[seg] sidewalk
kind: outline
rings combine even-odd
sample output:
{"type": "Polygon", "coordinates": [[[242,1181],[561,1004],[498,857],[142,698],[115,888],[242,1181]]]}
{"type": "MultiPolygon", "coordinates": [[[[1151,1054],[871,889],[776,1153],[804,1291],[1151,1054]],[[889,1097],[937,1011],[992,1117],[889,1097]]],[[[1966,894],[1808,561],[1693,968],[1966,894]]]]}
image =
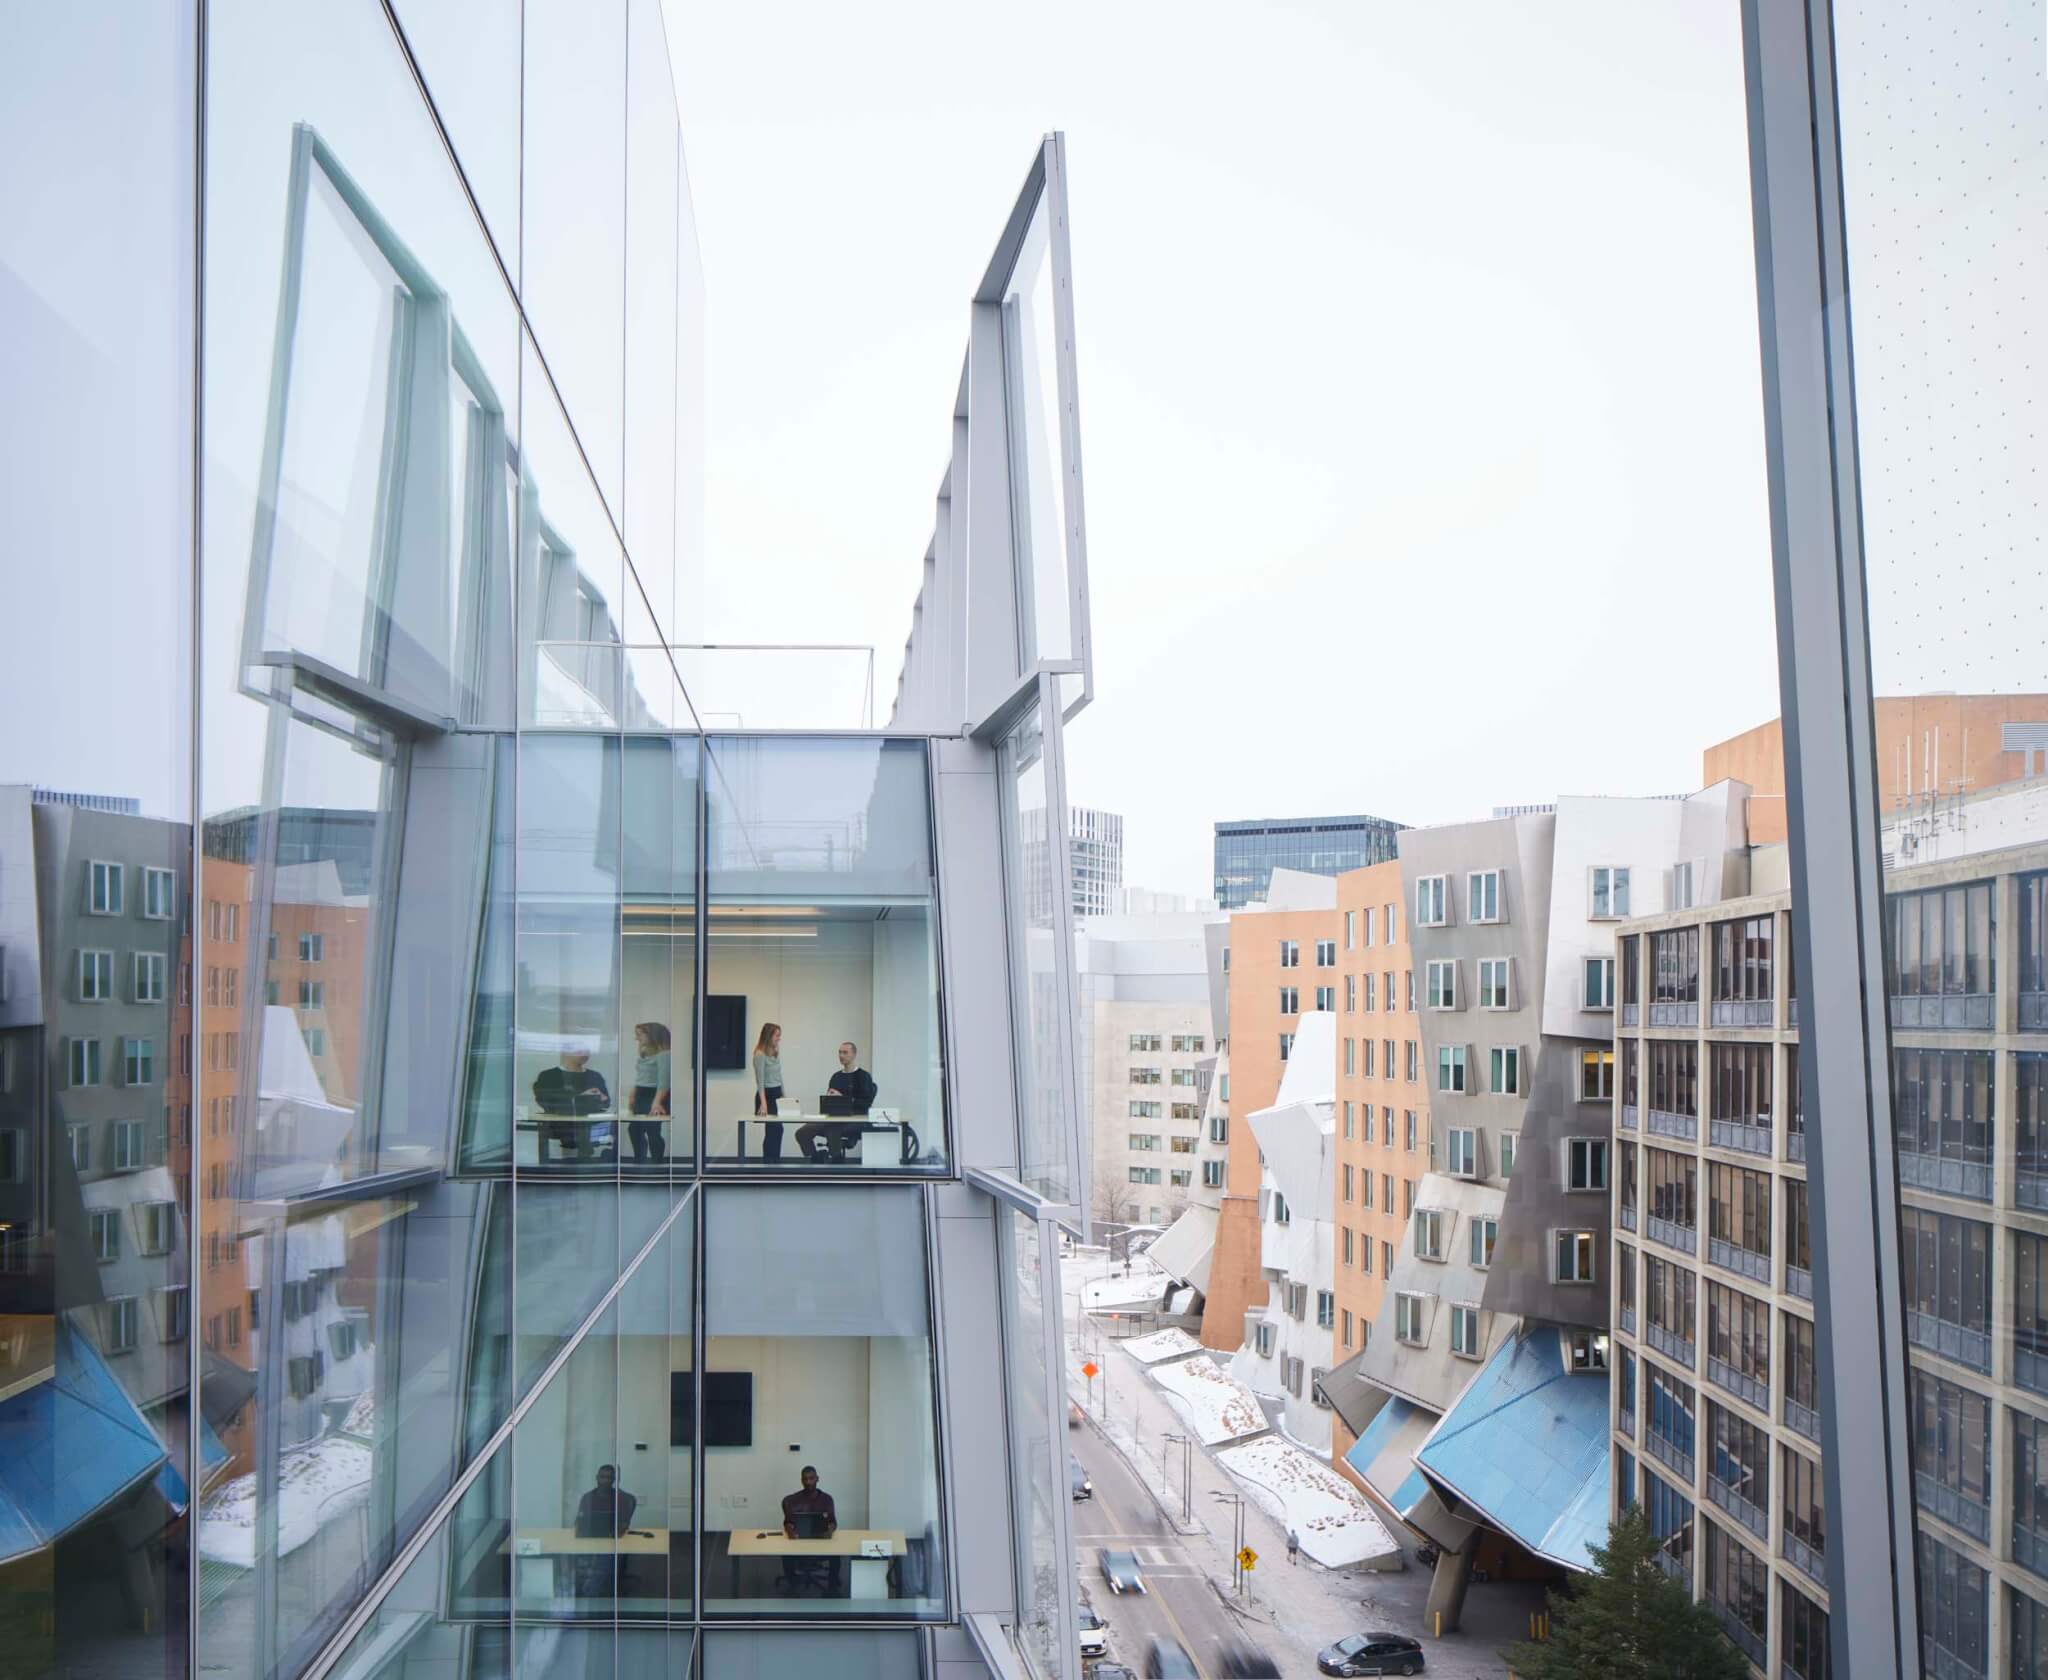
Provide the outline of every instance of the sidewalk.
{"type": "Polygon", "coordinates": [[[1197,1443],[1191,1465],[1192,1500],[1188,1520],[1182,1520],[1183,1448],[1164,1437],[1188,1433],[1172,1405],[1119,1343],[1084,1326],[1079,1301],[1079,1276],[1063,1274],[1069,1354],[1066,1375],[1070,1395],[1133,1469],[1204,1567],[1213,1591],[1245,1621],[1247,1637],[1264,1648],[1285,1673],[1313,1673],[1315,1650],[1350,1633],[1381,1627],[1424,1638],[1430,1673],[1456,1680],[1501,1680],[1508,1670],[1496,1653],[1502,1644],[1525,1635],[1529,1613],[1542,1602],[1536,1590],[1507,1584],[1480,1584],[1468,1594],[1464,1632],[1433,1641],[1424,1634],[1423,1613],[1430,1577],[1418,1564],[1390,1573],[1325,1569],[1307,1560],[1288,1565],[1285,1529],[1257,1503],[1252,1489],[1234,1479],[1197,1443]],[[1236,1497],[1244,1499],[1246,1543],[1259,1555],[1244,1598],[1232,1599],[1230,1554],[1236,1497]],[[1092,1403],[1079,1365],[1090,1356],[1100,1365],[1092,1403]]]}

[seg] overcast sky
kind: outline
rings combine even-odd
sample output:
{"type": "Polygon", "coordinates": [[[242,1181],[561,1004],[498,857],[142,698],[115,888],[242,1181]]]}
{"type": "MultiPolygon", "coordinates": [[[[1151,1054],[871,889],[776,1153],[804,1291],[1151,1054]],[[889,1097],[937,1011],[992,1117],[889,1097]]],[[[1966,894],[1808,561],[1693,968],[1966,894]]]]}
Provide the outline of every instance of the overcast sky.
{"type": "Polygon", "coordinates": [[[1150,4],[708,6],[671,3],[669,21],[707,292],[708,627],[712,636],[878,643],[885,692],[892,683],[944,460],[970,295],[1042,131],[1068,134],[1079,379],[1099,698],[1069,732],[1072,798],[1126,815],[1127,881],[1206,892],[1213,821],[1227,817],[1365,811],[1416,823],[1453,820],[1558,794],[1683,792],[1698,784],[1701,747],[1776,713],[1739,11],[1707,0],[1281,5],[1150,4]]]}

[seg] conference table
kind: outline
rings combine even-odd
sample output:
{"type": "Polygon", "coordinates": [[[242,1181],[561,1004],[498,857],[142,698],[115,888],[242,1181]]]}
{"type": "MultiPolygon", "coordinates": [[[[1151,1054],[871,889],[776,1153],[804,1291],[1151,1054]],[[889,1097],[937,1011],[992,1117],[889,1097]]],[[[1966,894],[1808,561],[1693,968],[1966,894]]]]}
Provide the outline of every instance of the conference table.
{"type": "Polygon", "coordinates": [[[838,1528],[831,1537],[818,1539],[790,1539],[780,1527],[769,1529],[739,1529],[729,1532],[728,1554],[731,1560],[731,1597],[739,1598],[739,1558],[767,1555],[784,1558],[848,1558],[848,1596],[852,1598],[888,1598],[888,1568],[892,1559],[908,1551],[904,1532],[838,1528]]]}
{"type": "Polygon", "coordinates": [[[562,1560],[591,1556],[619,1557],[658,1556],[666,1563],[670,1548],[670,1531],[663,1528],[630,1528],[616,1537],[578,1535],[573,1527],[521,1527],[499,1549],[513,1554],[517,1571],[517,1597],[523,1600],[555,1598],[559,1596],[557,1564],[562,1560]]]}
{"type": "MultiPolygon", "coordinates": [[[[893,1166],[909,1163],[906,1153],[915,1134],[901,1118],[875,1119],[862,1115],[830,1116],[817,1113],[792,1113],[763,1116],[748,1112],[737,1117],[736,1153],[739,1159],[748,1159],[748,1127],[776,1123],[785,1127],[785,1148],[792,1151],[782,1159],[800,1163],[806,1158],[794,1152],[791,1142],[795,1128],[805,1125],[842,1129],[841,1135],[853,1134],[847,1141],[842,1164],[867,1164],[863,1149],[868,1138],[893,1138],[879,1164],[893,1166]]],[[[894,1115],[897,1111],[884,1109],[880,1113],[894,1115]]]]}

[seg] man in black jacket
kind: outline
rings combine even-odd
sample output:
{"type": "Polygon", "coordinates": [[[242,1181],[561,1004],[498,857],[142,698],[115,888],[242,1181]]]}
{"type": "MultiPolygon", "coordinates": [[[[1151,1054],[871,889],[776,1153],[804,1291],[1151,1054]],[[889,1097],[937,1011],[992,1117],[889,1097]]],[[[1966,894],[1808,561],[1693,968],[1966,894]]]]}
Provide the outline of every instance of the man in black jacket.
{"type": "MultiPolygon", "coordinates": [[[[610,1092],[602,1075],[587,1066],[591,1055],[587,1046],[578,1043],[560,1051],[560,1066],[544,1069],[533,1082],[534,1099],[543,1116],[587,1116],[606,1112],[611,1106],[610,1092]]],[[[542,1144],[552,1141],[560,1148],[573,1148],[579,1161],[591,1160],[591,1125],[551,1123],[544,1118],[539,1125],[542,1144]]]]}
{"type": "MultiPolygon", "coordinates": [[[[828,1092],[845,1099],[850,1113],[857,1116],[867,1116],[878,1094],[877,1083],[870,1074],[859,1066],[857,1045],[846,1040],[838,1048],[839,1069],[828,1080],[828,1092]]],[[[812,1159],[840,1159],[848,1143],[861,1136],[861,1126],[834,1125],[828,1118],[824,1123],[810,1123],[799,1127],[794,1136],[800,1156],[812,1159]]]]}

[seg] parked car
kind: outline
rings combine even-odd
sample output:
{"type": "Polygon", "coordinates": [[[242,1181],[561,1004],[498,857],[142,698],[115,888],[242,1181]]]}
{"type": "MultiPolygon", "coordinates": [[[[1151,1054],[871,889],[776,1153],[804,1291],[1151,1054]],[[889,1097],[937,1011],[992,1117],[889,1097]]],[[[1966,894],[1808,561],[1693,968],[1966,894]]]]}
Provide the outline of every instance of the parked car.
{"type": "Polygon", "coordinates": [[[1089,1608],[1084,1606],[1079,1612],[1080,1652],[1084,1660],[1105,1657],[1108,1651],[1108,1636],[1109,1624],[1089,1608]]]}
{"type": "Polygon", "coordinates": [[[1149,1680],[1200,1680],[1200,1672],[1190,1654],[1177,1640],[1156,1637],[1149,1641],[1144,1672],[1149,1680]]]}
{"type": "Polygon", "coordinates": [[[1092,1498],[1094,1492],[1091,1479],[1087,1475],[1076,1456],[1070,1453],[1069,1457],[1071,1498],[1076,1501],[1092,1498]]]}
{"type": "Polygon", "coordinates": [[[1326,1675],[1350,1677],[1394,1675],[1412,1676],[1421,1673],[1425,1666],[1423,1650],[1418,1640],[1392,1632],[1369,1632],[1348,1637],[1318,1652],[1317,1662],[1319,1671],[1326,1675]]]}
{"type": "Polygon", "coordinates": [[[1105,1662],[1096,1664],[1088,1670],[1090,1680],[1140,1680],[1134,1671],[1121,1663],[1111,1663],[1105,1662]]]}
{"type": "Polygon", "coordinates": [[[1147,1592],[1136,1553],[1129,1551],[1103,1550],[1100,1554],[1100,1564],[1102,1575],[1112,1591],[1120,1595],[1126,1592],[1147,1592]]]}
{"type": "Polygon", "coordinates": [[[1280,1680],[1282,1671],[1272,1659],[1256,1646],[1241,1640],[1233,1640],[1224,1644],[1217,1657],[1217,1672],[1229,1680],[1280,1680]]]}

